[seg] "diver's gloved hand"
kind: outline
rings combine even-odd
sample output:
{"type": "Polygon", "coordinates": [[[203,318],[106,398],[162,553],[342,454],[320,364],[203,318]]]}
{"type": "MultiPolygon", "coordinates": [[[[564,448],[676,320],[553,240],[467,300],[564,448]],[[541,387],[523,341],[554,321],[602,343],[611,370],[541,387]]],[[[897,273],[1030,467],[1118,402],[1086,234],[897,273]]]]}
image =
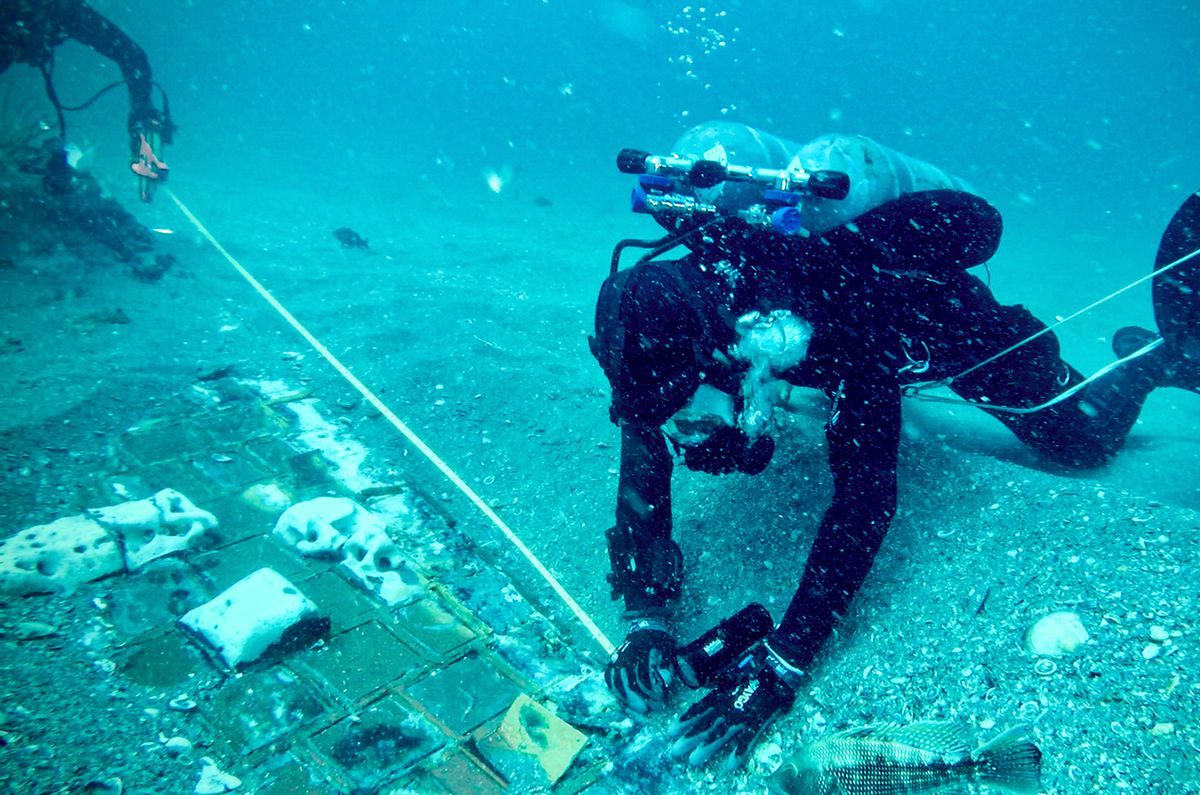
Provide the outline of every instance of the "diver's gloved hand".
{"type": "Polygon", "coordinates": [[[728,746],[729,755],[724,764],[725,770],[735,770],[744,764],[760,735],[773,720],[791,709],[802,673],[788,664],[764,641],[753,648],[737,666],[719,681],[712,691],[686,711],[670,728],[669,734],[676,738],[670,748],[670,754],[695,766],[704,765],[728,746]]]}
{"type": "Polygon", "coordinates": [[[773,454],[774,448],[773,438],[767,436],[751,441],[745,432],[735,427],[723,426],[701,443],[684,449],[684,463],[689,469],[714,474],[726,474],[736,471],[748,474],[758,474],[766,468],[773,454]]]}
{"type": "Polygon", "coordinates": [[[665,708],[675,679],[675,660],[676,642],[665,621],[656,617],[643,616],[634,618],[624,642],[615,652],[605,671],[605,681],[619,701],[635,712],[644,713],[665,708]]]}
{"type": "Polygon", "coordinates": [[[152,105],[146,105],[130,110],[127,124],[130,135],[135,138],[140,134],[158,133],[165,142],[170,142],[170,137],[176,128],[167,115],[152,105]]]}

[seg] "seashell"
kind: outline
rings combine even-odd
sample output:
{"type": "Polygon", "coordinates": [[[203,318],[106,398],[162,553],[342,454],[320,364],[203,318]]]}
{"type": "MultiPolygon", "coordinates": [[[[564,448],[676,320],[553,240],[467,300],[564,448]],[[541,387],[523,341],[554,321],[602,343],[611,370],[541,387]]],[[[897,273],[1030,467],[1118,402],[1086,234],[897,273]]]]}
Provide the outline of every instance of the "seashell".
{"type": "Polygon", "coordinates": [[[1054,661],[1048,658],[1040,658],[1035,662],[1033,667],[1035,673],[1041,676],[1048,677],[1056,673],[1058,666],[1054,661]]]}
{"type": "Polygon", "coordinates": [[[1040,656],[1062,656],[1072,654],[1089,641],[1089,635],[1078,616],[1069,612],[1056,612],[1047,615],[1037,621],[1026,631],[1025,646],[1030,653],[1040,656]]]}
{"type": "Polygon", "coordinates": [[[1162,643],[1166,641],[1170,638],[1170,634],[1167,629],[1159,625],[1152,625],[1149,629],[1149,639],[1157,643],[1162,643]]]}
{"type": "Polygon", "coordinates": [[[186,695],[180,695],[173,698],[168,702],[168,706],[172,709],[177,711],[186,712],[193,710],[197,707],[197,703],[186,695]]]}
{"type": "Polygon", "coordinates": [[[166,740],[163,745],[169,757],[175,758],[190,753],[193,749],[193,743],[189,740],[181,736],[175,736],[166,740]]]}
{"type": "Polygon", "coordinates": [[[1150,735],[1158,737],[1169,736],[1175,734],[1175,727],[1173,723],[1169,722],[1158,722],[1150,730],[1150,735]]]}

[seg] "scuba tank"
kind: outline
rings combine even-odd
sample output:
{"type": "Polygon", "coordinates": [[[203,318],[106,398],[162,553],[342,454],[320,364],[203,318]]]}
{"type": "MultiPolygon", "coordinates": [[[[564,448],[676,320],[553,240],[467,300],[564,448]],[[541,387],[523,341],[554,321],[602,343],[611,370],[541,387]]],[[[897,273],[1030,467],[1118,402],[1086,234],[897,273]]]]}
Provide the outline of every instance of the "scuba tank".
{"type": "Polygon", "coordinates": [[[670,229],[680,217],[703,221],[722,215],[735,215],[750,225],[785,235],[823,233],[905,194],[928,190],[945,189],[974,193],[967,183],[928,163],[895,151],[864,136],[832,134],[801,144],[734,122],[710,122],[689,130],[674,144],[671,157],[660,157],[636,150],[623,150],[618,157],[618,169],[642,176],[633,197],[633,210],[652,214],[670,229]]]}

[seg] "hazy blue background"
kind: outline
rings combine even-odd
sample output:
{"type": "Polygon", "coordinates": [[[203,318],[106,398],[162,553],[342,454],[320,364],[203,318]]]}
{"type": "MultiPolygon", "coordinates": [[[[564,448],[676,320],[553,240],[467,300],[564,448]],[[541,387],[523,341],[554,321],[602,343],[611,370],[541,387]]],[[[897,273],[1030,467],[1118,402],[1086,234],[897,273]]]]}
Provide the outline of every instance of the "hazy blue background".
{"type": "Polygon", "coordinates": [[[368,185],[388,184],[419,174],[463,179],[467,190],[482,189],[481,171],[506,165],[562,192],[603,189],[576,177],[609,176],[616,147],[665,148],[687,124],[723,114],[800,141],[827,131],[856,131],[973,179],[997,204],[1030,200],[1048,213],[1079,212],[1124,224],[1134,212],[1157,212],[1200,184],[1195,145],[1200,123],[1200,11],[1190,2],[928,2],[905,0],[823,3],[714,0],[708,3],[560,0],[486,2],[455,0],[257,0],[252,3],[95,1],[149,51],[157,77],[169,89],[180,130],[175,158],[211,178],[233,165],[246,175],[276,174],[280,179],[362,176],[368,185]]]}
{"type": "MultiPolygon", "coordinates": [[[[94,3],[142,43],[170,97],[180,133],[169,152],[174,188],[202,210],[322,219],[328,229],[369,209],[396,222],[372,234],[406,235],[434,204],[469,217],[494,199],[484,179],[489,170],[505,175],[507,198],[554,200],[540,245],[549,251],[555,231],[624,212],[630,181],[613,169],[614,154],[624,145],[664,151],[687,126],[716,117],[735,119],[801,141],[829,131],[859,132],[967,178],[1005,214],[1007,232],[994,273],[1003,299],[1024,301],[1048,318],[1089,300],[1147,271],[1165,221],[1188,193],[1200,187],[1197,133],[1200,127],[1200,15],[1192,2],[942,2],[866,0],[826,3],[714,0],[711,4],[633,0],[405,0],[256,0],[252,3],[98,0],[94,3]],[[340,218],[310,199],[336,203],[340,218]],[[1090,291],[1078,297],[1081,277],[1090,291]]],[[[124,98],[114,94],[74,121],[104,162],[122,164],[124,98]]],[[[62,48],[58,77],[65,101],[80,99],[115,74],[113,68],[75,45],[62,48]]],[[[643,233],[639,220],[623,216],[621,232],[643,233]]],[[[1148,291],[1137,296],[1136,311],[1148,309],[1148,291]]],[[[1118,308],[1125,323],[1147,319],[1118,308]]],[[[437,235],[439,220],[421,233],[437,235]]]]}

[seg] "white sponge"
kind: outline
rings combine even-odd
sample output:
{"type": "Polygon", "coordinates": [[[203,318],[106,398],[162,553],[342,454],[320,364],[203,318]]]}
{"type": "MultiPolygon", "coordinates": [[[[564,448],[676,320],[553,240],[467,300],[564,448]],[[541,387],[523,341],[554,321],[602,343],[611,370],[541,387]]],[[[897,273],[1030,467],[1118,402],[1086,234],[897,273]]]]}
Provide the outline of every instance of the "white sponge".
{"type": "Polygon", "coordinates": [[[284,577],[270,568],[262,568],[243,578],[214,599],[186,613],[180,620],[183,625],[205,639],[221,656],[231,669],[252,662],[262,656],[272,644],[280,643],[291,630],[291,638],[307,629],[318,635],[328,629],[328,619],[321,618],[315,605],[284,577]]]}
{"type": "Polygon", "coordinates": [[[214,515],[195,506],[186,496],[172,489],[164,489],[149,498],[88,511],[89,516],[104,527],[121,536],[124,548],[126,568],[131,572],[156,559],[193,548],[206,533],[217,526],[218,522],[214,515]]]}
{"type": "Polygon", "coordinates": [[[0,542],[0,593],[19,595],[39,593],[70,592],[83,583],[125,570],[123,559],[115,538],[97,523],[83,516],[70,516],[49,524],[32,527],[0,542]]]}

